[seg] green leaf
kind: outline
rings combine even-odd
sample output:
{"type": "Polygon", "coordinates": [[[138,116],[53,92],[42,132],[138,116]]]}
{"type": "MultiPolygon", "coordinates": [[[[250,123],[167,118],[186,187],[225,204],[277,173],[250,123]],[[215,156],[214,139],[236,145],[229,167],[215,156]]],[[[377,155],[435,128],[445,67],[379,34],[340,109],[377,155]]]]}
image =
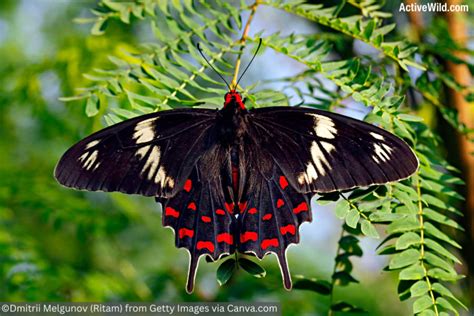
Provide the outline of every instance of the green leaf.
{"type": "Polygon", "coordinates": [[[439,268],[433,268],[429,270],[428,271],[428,276],[429,276],[433,278],[445,281],[456,281],[462,278],[462,276],[460,276],[454,273],[447,272],[446,270],[439,268]]]}
{"type": "Polygon", "coordinates": [[[305,278],[298,278],[293,284],[293,289],[307,290],[315,292],[324,295],[329,295],[331,292],[331,284],[328,282],[324,280],[318,280],[313,278],[309,279],[305,278]]]}
{"type": "Polygon", "coordinates": [[[415,264],[402,270],[399,275],[399,279],[402,280],[418,280],[422,279],[425,275],[425,273],[423,267],[418,263],[415,264]]]}
{"type": "Polygon", "coordinates": [[[239,266],[241,267],[247,272],[253,276],[257,278],[261,278],[265,277],[266,273],[265,269],[255,262],[245,258],[239,258],[238,261],[239,266]]]}
{"type": "Polygon", "coordinates": [[[432,253],[427,251],[425,251],[424,257],[425,261],[434,266],[445,270],[449,273],[453,274],[457,274],[453,266],[452,260],[450,263],[443,258],[432,253]]]}
{"type": "Polygon", "coordinates": [[[344,253],[337,255],[335,259],[336,266],[336,270],[339,271],[344,271],[349,273],[351,272],[353,267],[351,262],[350,259],[351,254],[347,253],[344,253]]]}
{"type": "Polygon", "coordinates": [[[418,314],[418,316],[450,316],[448,315],[443,315],[443,313],[439,313],[438,315],[431,309],[427,309],[423,311],[418,314]]]}
{"type": "MultiPolygon", "coordinates": [[[[320,194],[320,195],[317,200],[320,201],[332,201],[330,202],[338,201],[340,198],[341,194],[338,192],[330,192],[332,193],[328,193],[320,194]]],[[[343,201],[348,202],[345,200],[340,200],[343,201]]],[[[337,208],[337,205],[336,206],[337,208]]]]}
{"type": "Polygon", "coordinates": [[[445,215],[433,210],[426,208],[423,211],[423,215],[427,217],[429,219],[436,222],[464,231],[463,227],[456,222],[445,215]]]}
{"type": "Polygon", "coordinates": [[[397,117],[401,120],[411,122],[422,122],[424,119],[421,117],[413,115],[407,114],[398,114],[397,117]]]}
{"type": "Polygon", "coordinates": [[[411,214],[407,216],[398,220],[396,220],[390,224],[387,228],[387,232],[390,234],[401,232],[413,231],[414,230],[420,229],[420,223],[417,218],[416,214],[411,214]]]}
{"type": "Polygon", "coordinates": [[[424,239],[424,244],[429,248],[434,251],[442,255],[451,260],[455,261],[455,262],[460,264],[461,262],[458,258],[453,255],[447,250],[445,248],[435,241],[431,239],[427,238],[424,239]]]}
{"type": "Polygon", "coordinates": [[[442,307],[447,310],[451,310],[453,312],[457,315],[459,315],[459,314],[455,308],[452,305],[449,301],[442,297],[438,297],[436,300],[436,304],[442,307]]]}
{"type": "Polygon", "coordinates": [[[382,186],[378,186],[374,185],[366,189],[357,189],[353,191],[352,192],[349,196],[348,199],[351,200],[355,200],[355,199],[359,200],[369,195],[381,187],[382,186]]]}
{"type": "Polygon", "coordinates": [[[334,279],[334,284],[337,285],[344,286],[349,284],[350,283],[358,283],[360,282],[351,275],[351,274],[344,271],[338,271],[340,272],[335,272],[332,276],[333,281],[334,279]]]}
{"type": "Polygon", "coordinates": [[[376,22],[375,24],[375,20],[369,20],[369,21],[366,26],[364,30],[363,35],[366,40],[370,40],[371,37],[375,28],[376,22]]]}
{"type": "Polygon", "coordinates": [[[108,19],[103,18],[99,18],[94,24],[91,30],[91,34],[97,36],[104,34],[106,28],[108,23],[108,19]]]}
{"type": "Polygon", "coordinates": [[[346,302],[337,302],[331,306],[331,310],[336,312],[349,313],[361,313],[366,314],[367,312],[363,309],[350,304],[346,302]]]}
{"type": "Polygon", "coordinates": [[[229,258],[231,259],[226,260],[221,264],[217,270],[216,274],[217,280],[220,286],[221,286],[227,283],[233,274],[235,270],[236,266],[236,260],[233,258],[229,258]]]}
{"type": "Polygon", "coordinates": [[[443,296],[448,297],[453,300],[458,304],[464,308],[464,309],[468,310],[468,308],[460,301],[454,296],[450,290],[441,284],[439,283],[433,283],[432,286],[432,290],[443,296]]]}
{"type": "Polygon", "coordinates": [[[349,235],[346,235],[339,240],[339,244],[341,248],[342,249],[347,253],[351,255],[360,256],[362,256],[363,252],[358,243],[359,242],[357,238],[353,236],[349,235]]]}
{"type": "Polygon", "coordinates": [[[417,297],[426,294],[429,290],[429,288],[428,283],[424,280],[420,280],[411,286],[410,289],[411,297],[417,297]]]}
{"type": "Polygon", "coordinates": [[[369,217],[369,219],[373,222],[381,223],[384,222],[392,222],[399,219],[406,216],[406,215],[394,213],[388,213],[384,211],[376,211],[378,212],[371,213],[369,217]]]}
{"type": "Polygon", "coordinates": [[[433,302],[430,296],[428,295],[424,295],[415,301],[413,305],[413,313],[416,314],[421,312],[422,311],[427,309],[433,305],[433,302]]]}
{"type": "Polygon", "coordinates": [[[87,100],[86,105],[85,112],[88,117],[92,117],[98,114],[100,106],[100,99],[96,94],[92,94],[87,100]]]}
{"type": "Polygon", "coordinates": [[[441,231],[432,224],[428,222],[425,222],[424,226],[426,234],[435,237],[446,242],[459,249],[463,248],[456,242],[447,235],[441,231]]]}
{"type": "Polygon", "coordinates": [[[342,219],[346,217],[350,210],[350,206],[348,201],[343,199],[337,203],[335,209],[335,213],[338,218],[342,219]]]}
{"type": "Polygon", "coordinates": [[[413,232],[407,232],[400,236],[396,243],[396,248],[397,250],[401,250],[406,249],[411,246],[420,244],[421,242],[421,237],[417,234],[413,232]]]}
{"type": "Polygon", "coordinates": [[[345,219],[346,224],[350,227],[353,228],[355,228],[360,218],[360,215],[357,209],[351,209],[348,213],[345,219]]]}
{"type": "Polygon", "coordinates": [[[391,269],[397,269],[405,267],[413,264],[419,261],[421,255],[419,251],[414,249],[408,249],[398,254],[394,255],[390,262],[389,267],[391,269]]]}
{"type": "Polygon", "coordinates": [[[364,219],[361,222],[361,229],[363,234],[367,236],[375,238],[379,238],[379,235],[374,225],[368,221],[364,219]]]}

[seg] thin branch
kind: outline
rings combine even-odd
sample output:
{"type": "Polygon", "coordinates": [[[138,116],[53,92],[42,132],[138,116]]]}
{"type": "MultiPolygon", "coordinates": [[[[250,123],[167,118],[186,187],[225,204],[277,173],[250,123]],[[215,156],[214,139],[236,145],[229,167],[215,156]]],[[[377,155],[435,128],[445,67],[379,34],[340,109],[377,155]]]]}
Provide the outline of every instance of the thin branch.
{"type": "Polygon", "coordinates": [[[440,315],[439,314],[438,308],[436,304],[436,300],[433,293],[432,286],[424,260],[425,253],[424,242],[424,224],[423,207],[423,203],[421,194],[421,190],[420,171],[417,172],[416,187],[418,200],[417,202],[418,212],[420,227],[420,252],[421,254],[420,259],[420,263],[423,269],[424,273],[425,281],[427,282],[429,290],[429,294],[431,298],[433,305],[434,311],[436,316],[440,315]]]}
{"type": "Polygon", "coordinates": [[[338,241],[336,252],[336,256],[334,265],[331,278],[330,293],[330,304],[328,312],[328,316],[332,316],[333,314],[332,308],[334,297],[334,293],[335,281],[334,274],[336,273],[337,267],[337,257],[339,256],[341,248],[340,245],[339,240],[341,240],[344,236],[345,231],[344,228],[344,222],[341,228],[341,232],[338,241]]]}
{"type": "Polygon", "coordinates": [[[251,11],[248,19],[244,28],[242,36],[239,42],[241,46],[238,55],[235,67],[235,69],[233,77],[231,84],[230,83],[231,88],[236,89],[238,75],[241,63],[241,59],[246,43],[251,23],[258,7],[260,3],[260,0],[256,0],[254,4],[250,7],[251,11]]]}

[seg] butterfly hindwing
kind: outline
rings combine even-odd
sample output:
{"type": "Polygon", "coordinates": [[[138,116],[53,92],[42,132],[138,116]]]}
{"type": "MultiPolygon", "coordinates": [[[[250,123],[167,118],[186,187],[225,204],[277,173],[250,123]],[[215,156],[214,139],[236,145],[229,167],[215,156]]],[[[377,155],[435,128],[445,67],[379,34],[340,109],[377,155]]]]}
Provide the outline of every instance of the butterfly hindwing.
{"type": "Polygon", "coordinates": [[[235,249],[235,218],[229,205],[233,204],[224,193],[223,185],[225,183],[218,173],[208,170],[209,156],[205,156],[200,160],[184,183],[183,189],[174,196],[167,199],[157,199],[163,205],[163,225],[172,228],[175,233],[175,243],[178,248],[184,247],[189,251],[190,259],[186,290],[192,293],[199,259],[203,255],[208,255],[214,260],[219,259],[222,255],[234,253],[235,249]],[[200,172],[206,170],[205,174],[200,172]]]}
{"type": "Polygon", "coordinates": [[[241,208],[242,213],[238,216],[239,231],[238,250],[243,253],[251,253],[262,259],[267,253],[274,253],[277,257],[281,270],[285,288],[291,289],[291,279],[287,262],[286,251],[289,245],[293,243],[299,243],[299,228],[302,223],[312,219],[310,204],[310,195],[299,192],[293,188],[277,166],[273,165],[270,170],[265,171],[256,169],[248,173],[247,189],[239,205],[246,205],[241,208]]]}
{"type": "Polygon", "coordinates": [[[289,182],[301,192],[327,192],[350,189],[355,187],[386,183],[403,179],[409,176],[417,169],[418,161],[412,150],[404,141],[382,129],[370,124],[333,113],[314,109],[302,108],[260,108],[252,111],[251,115],[252,129],[259,141],[259,145],[267,151],[282,169],[289,182]]]}
{"type": "Polygon", "coordinates": [[[168,196],[173,194],[184,184],[184,180],[191,171],[200,155],[209,149],[213,135],[209,131],[213,125],[207,123],[215,119],[216,111],[200,109],[182,109],[149,114],[125,121],[102,130],[84,139],[69,149],[63,156],[56,167],[55,175],[59,182],[65,186],[93,191],[118,191],[131,194],[139,194],[149,196],[168,196]]]}

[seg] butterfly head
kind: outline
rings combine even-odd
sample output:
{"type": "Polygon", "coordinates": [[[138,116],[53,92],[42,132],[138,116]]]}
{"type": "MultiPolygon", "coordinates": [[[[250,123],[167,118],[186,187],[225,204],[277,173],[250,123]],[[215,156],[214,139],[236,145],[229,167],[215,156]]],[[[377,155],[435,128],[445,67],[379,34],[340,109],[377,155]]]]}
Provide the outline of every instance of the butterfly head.
{"type": "Polygon", "coordinates": [[[241,94],[234,89],[232,89],[227,93],[225,94],[225,98],[224,107],[226,107],[232,104],[233,105],[237,105],[241,110],[245,109],[245,106],[243,101],[242,100],[241,94]]]}

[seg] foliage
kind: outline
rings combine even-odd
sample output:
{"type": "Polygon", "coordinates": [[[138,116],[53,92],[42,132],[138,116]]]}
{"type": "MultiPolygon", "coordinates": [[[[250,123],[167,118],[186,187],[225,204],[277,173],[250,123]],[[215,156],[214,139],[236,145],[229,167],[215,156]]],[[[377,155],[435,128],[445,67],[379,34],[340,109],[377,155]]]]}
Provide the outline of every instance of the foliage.
{"type": "MultiPolygon", "coordinates": [[[[307,275],[298,277],[294,285],[295,289],[303,289],[329,297],[328,313],[363,312],[366,307],[337,297],[334,289],[358,282],[353,274],[353,257],[363,256],[359,238],[385,236],[378,254],[391,256],[386,270],[397,272],[399,300],[411,299],[414,314],[429,315],[457,314],[464,305],[453,293],[453,283],[463,277],[458,272],[460,244],[456,240],[462,214],[456,207],[463,198],[458,192],[461,182],[457,170],[447,162],[440,138],[429,118],[423,116],[425,107],[437,107],[446,122],[470,138],[472,133],[457,118],[456,112],[446,105],[440,87],[447,86],[464,93],[466,99],[473,95],[469,88],[457,83],[446,71],[439,57],[467,64],[474,73],[474,65],[459,59],[450,48],[452,42],[443,30],[445,26],[437,18],[433,22],[434,43],[414,43],[402,38],[402,31],[378,1],[342,1],[332,8],[297,0],[258,1],[254,3],[198,0],[169,1],[138,0],[131,2],[101,0],[90,18],[79,18],[78,22],[92,23],[92,34],[110,43],[115,29],[125,30],[146,24],[153,30],[154,40],[145,44],[124,43],[119,49],[110,49],[108,62],[87,65],[92,71],[84,76],[92,84],[85,85],[61,100],[84,102],[86,115],[98,122],[102,117],[108,125],[142,114],[182,106],[222,106],[226,86],[212,74],[195,47],[200,43],[213,66],[225,77],[233,76],[235,61],[241,59],[241,47],[257,43],[261,37],[263,48],[277,52],[304,65],[307,69],[294,76],[263,81],[241,89],[250,107],[299,104],[335,111],[357,108],[369,112],[364,119],[394,133],[408,142],[420,160],[420,169],[413,177],[398,183],[323,196],[317,200],[321,203],[336,202],[335,212],[342,222],[341,238],[338,242],[333,272],[327,279],[307,275]],[[270,7],[315,23],[319,28],[312,34],[278,32],[268,35],[264,31],[241,37],[241,29],[246,26],[248,14],[255,15],[263,7],[270,7]],[[266,86],[276,82],[283,84],[284,89],[276,92],[266,86]],[[363,53],[353,52],[354,43],[365,48],[363,53]]],[[[217,279],[220,285],[233,281],[232,275],[239,267],[257,277],[265,277],[265,271],[258,263],[242,258],[225,258],[217,270],[217,279]]],[[[106,230],[109,218],[100,216],[96,209],[90,218],[84,214],[84,226],[90,220],[104,221],[99,227],[106,230]]],[[[87,215],[87,205],[76,211],[87,215]]],[[[67,216],[63,214],[58,226],[67,221],[67,216]]],[[[107,214],[113,218],[121,214],[107,214]]],[[[244,49],[251,55],[252,48],[244,49]]]]}

